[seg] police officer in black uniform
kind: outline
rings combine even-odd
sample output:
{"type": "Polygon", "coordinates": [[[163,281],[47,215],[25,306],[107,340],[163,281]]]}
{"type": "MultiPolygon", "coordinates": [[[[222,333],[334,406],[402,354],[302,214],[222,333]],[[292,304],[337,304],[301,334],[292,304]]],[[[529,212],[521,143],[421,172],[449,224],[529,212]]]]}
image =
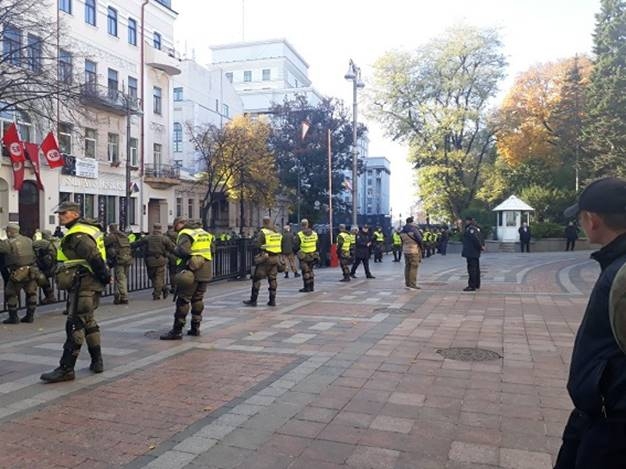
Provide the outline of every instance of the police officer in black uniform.
{"type": "Polygon", "coordinates": [[[474,291],[480,288],[480,269],[479,260],[483,247],[480,235],[480,230],[476,225],[474,219],[471,217],[466,217],[465,222],[465,228],[462,240],[462,257],[465,257],[467,262],[468,280],[468,286],[462,291],[474,291]]]}
{"type": "Polygon", "coordinates": [[[575,408],[572,412],[563,433],[563,442],[557,458],[555,469],[616,469],[626,467],[626,208],[626,179],[604,178],[590,183],[581,194],[578,203],[565,210],[565,217],[577,216],[590,242],[601,244],[602,248],[590,256],[600,264],[601,273],[591,293],[587,307],[575,339],[572,355],[567,389],[575,408]]]}

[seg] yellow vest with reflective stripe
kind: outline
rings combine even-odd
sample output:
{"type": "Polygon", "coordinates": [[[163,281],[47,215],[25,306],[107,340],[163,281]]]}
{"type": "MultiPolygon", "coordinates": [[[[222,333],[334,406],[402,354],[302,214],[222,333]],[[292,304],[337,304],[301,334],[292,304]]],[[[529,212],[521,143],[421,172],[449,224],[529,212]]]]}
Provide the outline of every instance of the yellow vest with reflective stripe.
{"type": "Polygon", "coordinates": [[[265,244],[260,248],[270,253],[280,254],[282,252],[281,245],[282,239],[282,235],[266,228],[262,228],[261,231],[263,232],[265,239],[265,244]]]}
{"type": "Polygon", "coordinates": [[[343,240],[341,248],[344,253],[349,253],[352,242],[352,235],[346,232],[341,232],[337,235],[343,240]]]}
{"type": "Polygon", "coordinates": [[[384,242],[384,234],[381,232],[374,232],[374,240],[377,242],[384,242]]]}
{"type": "MultiPolygon", "coordinates": [[[[212,253],[211,248],[213,240],[213,235],[201,228],[194,229],[186,228],[179,232],[177,240],[179,240],[181,235],[187,235],[192,239],[191,252],[191,256],[198,255],[208,260],[212,260],[212,253]]],[[[182,259],[178,259],[177,263],[182,263],[182,259]]]]}
{"type": "Polygon", "coordinates": [[[316,251],[316,247],[318,236],[316,232],[312,231],[310,235],[306,235],[303,231],[298,232],[298,236],[300,239],[300,251],[304,253],[312,253],[316,251]]]}
{"type": "Polygon", "coordinates": [[[400,235],[396,232],[394,232],[392,236],[392,240],[393,244],[394,245],[398,246],[402,244],[402,240],[400,235]]]}
{"type": "Polygon", "coordinates": [[[84,259],[69,259],[63,251],[63,240],[70,235],[78,233],[84,233],[91,237],[95,242],[99,253],[102,259],[106,262],[106,250],[104,242],[104,233],[98,228],[94,226],[81,223],[75,223],[66,233],[61,241],[60,247],[57,251],[57,261],[62,262],[67,266],[77,265],[78,266],[82,266],[92,272],[92,269],[88,262],[84,259]]]}
{"type": "Polygon", "coordinates": [[[350,233],[350,237],[351,245],[356,246],[357,235],[353,233],[350,233]]]}

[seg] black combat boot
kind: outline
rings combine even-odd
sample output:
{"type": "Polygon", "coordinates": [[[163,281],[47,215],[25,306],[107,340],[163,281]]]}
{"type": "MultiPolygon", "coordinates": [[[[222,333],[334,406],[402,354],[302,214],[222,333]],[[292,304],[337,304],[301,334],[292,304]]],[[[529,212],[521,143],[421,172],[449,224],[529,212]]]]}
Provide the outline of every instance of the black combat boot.
{"type": "Polygon", "coordinates": [[[200,336],[200,321],[196,321],[192,320],[191,322],[191,326],[187,333],[187,335],[192,336],[200,336]]]}
{"type": "Polygon", "coordinates": [[[310,280],[308,284],[308,290],[309,292],[313,292],[314,290],[314,280],[310,280]]]}
{"type": "Polygon", "coordinates": [[[269,306],[275,307],[276,305],[276,291],[274,290],[270,290],[269,293],[269,300],[267,304],[269,306]]]}
{"type": "Polygon", "coordinates": [[[3,324],[18,324],[19,322],[18,315],[16,310],[9,310],[9,314],[8,318],[2,321],[3,324]]]}
{"type": "Polygon", "coordinates": [[[70,381],[75,379],[74,367],[77,359],[70,351],[64,348],[59,367],[48,373],[43,373],[40,377],[41,380],[47,383],[53,383],[66,381],[70,381]]]}
{"type": "Polygon", "coordinates": [[[103,373],[103,362],[101,350],[101,346],[97,345],[98,346],[93,346],[88,348],[89,353],[91,357],[91,362],[89,368],[92,372],[97,373],[103,373]]]}
{"type": "Polygon", "coordinates": [[[259,290],[254,288],[252,288],[250,300],[244,300],[243,302],[246,306],[255,307],[257,306],[257,300],[259,292],[259,290]]]}
{"type": "Polygon", "coordinates": [[[165,334],[160,335],[160,340],[182,340],[182,334],[183,324],[179,323],[175,318],[173,326],[171,330],[165,334]]]}
{"type": "Polygon", "coordinates": [[[350,282],[350,275],[348,274],[344,274],[343,277],[344,278],[339,281],[341,282],[350,282]]]}
{"type": "Polygon", "coordinates": [[[163,300],[164,299],[168,299],[167,298],[169,294],[169,292],[168,288],[164,287],[162,291],[163,300]]]}
{"type": "Polygon", "coordinates": [[[298,277],[302,276],[297,272],[295,272],[294,275],[294,277],[298,278],[298,277]]]}
{"type": "Polygon", "coordinates": [[[289,278],[289,273],[287,272],[285,272],[284,278],[289,278]]]}
{"type": "Polygon", "coordinates": [[[25,316],[20,319],[20,322],[25,323],[33,323],[35,310],[34,308],[28,308],[26,313],[25,316]]]}

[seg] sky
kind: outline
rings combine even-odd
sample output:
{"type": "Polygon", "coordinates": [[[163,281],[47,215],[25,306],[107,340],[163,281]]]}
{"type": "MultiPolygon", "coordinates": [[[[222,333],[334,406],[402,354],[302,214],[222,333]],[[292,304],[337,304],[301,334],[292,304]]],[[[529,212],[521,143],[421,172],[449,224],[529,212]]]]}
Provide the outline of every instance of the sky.
{"type": "MultiPolygon", "coordinates": [[[[175,24],[175,47],[204,65],[211,62],[209,46],[234,42],[286,38],[309,64],[309,76],[313,85],[321,94],[342,99],[349,108],[352,104],[352,84],[343,78],[351,58],[361,67],[366,87],[373,63],[388,50],[413,50],[441,34],[448,28],[462,22],[480,27],[497,27],[500,33],[508,63],[507,78],[503,81],[498,99],[502,98],[517,74],[536,64],[580,54],[591,54],[595,14],[600,10],[600,0],[386,0],[381,2],[372,0],[173,0],[173,7],[179,14],[175,24]]],[[[387,139],[377,122],[364,119],[359,111],[359,121],[367,124],[370,139],[369,156],[386,156],[391,162],[391,205],[394,219],[401,215],[405,217],[416,198],[416,188],[413,184],[413,172],[407,161],[407,148],[387,139]]],[[[362,110],[364,102],[358,100],[362,110]]]]}

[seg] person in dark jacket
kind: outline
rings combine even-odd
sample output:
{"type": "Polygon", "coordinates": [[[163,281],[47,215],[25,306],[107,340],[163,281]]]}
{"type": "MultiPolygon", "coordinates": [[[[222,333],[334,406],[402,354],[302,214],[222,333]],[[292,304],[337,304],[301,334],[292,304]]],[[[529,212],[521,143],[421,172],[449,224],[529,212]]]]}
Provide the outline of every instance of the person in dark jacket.
{"type": "Polygon", "coordinates": [[[565,229],[566,245],[566,251],[574,251],[576,241],[578,237],[578,230],[574,222],[570,221],[565,229]]]}
{"type": "Polygon", "coordinates": [[[355,274],[360,263],[363,263],[364,269],[366,274],[366,278],[371,279],[376,278],[371,274],[369,266],[369,261],[372,243],[372,237],[367,224],[365,224],[358,233],[356,237],[355,258],[350,274],[351,278],[357,278],[355,274]]]}
{"type": "Polygon", "coordinates": [[[480,270],[479,259],[483,248],[480,234],[480,230],[476,225],[474,219],[471,217],[466,217],[465,222],[465,228],[462,240],[462,257],[465,257],[467,262],[468,280],[468,285],[463,291],[469,292],[480,289],[480,270]]]}
{"type": "Polygon", "coordinates": [[[518,231],[520,239],[521,252],[529,252],[531,233],[528,223],[524,222],[518,231]]]}
{"type": "Polygon", "coordinates": [[[300,277],[297,267],[296,262],[296,258],[294,250],[294,239],[296,235],[292,233],[290,225],[284,225],[283,230],[281,245],[282,255],[286,265],[286,269],[285,271],[284,278],[289,278],[289,270],[293,271],[294,277],[300,277]]]}
{"type": "Polygon", "coordinates": [[[554,469],[587,468],[618,469],[626,466],[626,329],[623,324],[626,313],[626,289],[624,285],[626,278],[626,179],[604,178],[590,183],[581,194],[578,202],[563,212],[568,217],[578,216],[582,227],[591,243],[598,243],[603,247],[590,256],[600,264],[601,272],[591,293],[586,310],[576,336],[572,353],[567,389],[575,407],[570,416],[563,433],[563,440],[554,469]]]}

